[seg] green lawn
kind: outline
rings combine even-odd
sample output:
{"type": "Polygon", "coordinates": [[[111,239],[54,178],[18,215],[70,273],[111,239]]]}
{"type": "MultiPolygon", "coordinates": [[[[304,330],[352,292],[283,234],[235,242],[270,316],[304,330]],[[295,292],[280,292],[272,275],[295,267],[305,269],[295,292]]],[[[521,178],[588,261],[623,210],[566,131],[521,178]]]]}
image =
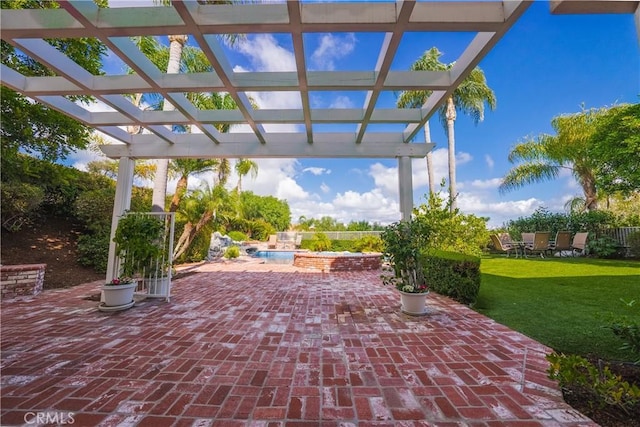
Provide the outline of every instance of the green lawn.
{"type": "Polygon", "coordinates": [[[614,315],[625,315],[640,320],[640,262],[576,258],[550,259],[533,258],[527,259],[517,259],[500,256],[489,256],[482,259],[482,282],[478,299],[474,309],[560,352],[584,355],[596,355],[605,359],[622,360],[638,360],[632,353],[620,350],[621,341],[608,329],[603,327],[614,315]],[[637,301],[632,308],[625,306],[620,299],[637,301]]]}

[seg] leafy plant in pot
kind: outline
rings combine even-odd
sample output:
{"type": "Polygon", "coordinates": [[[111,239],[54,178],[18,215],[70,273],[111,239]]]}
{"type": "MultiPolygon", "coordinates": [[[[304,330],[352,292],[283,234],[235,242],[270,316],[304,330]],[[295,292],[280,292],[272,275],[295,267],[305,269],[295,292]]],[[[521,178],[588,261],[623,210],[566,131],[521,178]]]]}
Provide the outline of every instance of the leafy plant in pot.
{"type": "Polygon", "coordinates": [[[151,215],[140,213],[127,213],[119,220],[113,241],[116,243],[116,255],[121,258],[120,272],[123,277],[130,277],[136,280],[149,277],[155,273],[154,267],[164,250],[164,224],[162,220],[151,215]]]}
{"type": "Polygon", "coordinates": [[[383,269],[382,280],[384,285],[394,285],[401,295],[403,313],[414,315],[425,315],[426,296],[429,291],[429,286],[426,282],[423,266],[421,260],[421,254],[429,247],[429,239],[432,231],[429,224],[418,217],[410,221],[405,220],[393,223],[386,227],[381,234],[384,248],[384,258],[388,263],[383,269]]]}

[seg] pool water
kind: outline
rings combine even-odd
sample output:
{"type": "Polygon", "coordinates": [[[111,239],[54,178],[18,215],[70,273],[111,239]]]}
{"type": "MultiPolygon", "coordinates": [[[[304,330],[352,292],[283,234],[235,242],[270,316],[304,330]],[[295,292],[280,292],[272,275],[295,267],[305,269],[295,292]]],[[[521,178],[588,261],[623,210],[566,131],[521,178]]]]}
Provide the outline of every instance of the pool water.
{"type": "Polygon", "coordinates": [[[257,251],[251,256],[259,258],[264,258],[267,263],[292,263],[294,258],[295,251],[257,251]]]}

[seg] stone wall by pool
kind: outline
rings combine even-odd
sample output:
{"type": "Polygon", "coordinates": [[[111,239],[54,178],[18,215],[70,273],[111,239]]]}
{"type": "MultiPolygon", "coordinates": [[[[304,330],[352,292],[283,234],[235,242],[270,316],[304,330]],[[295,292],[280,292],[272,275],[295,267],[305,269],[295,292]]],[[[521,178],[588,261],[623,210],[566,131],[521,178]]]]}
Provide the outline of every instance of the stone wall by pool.
{"type": "Polygon", "coordinates": [[[357,253],[325,252],[301,252],[294,254],[293,265],[298,267],[326,271],[351,271],[374,270],[379,269],[381,265],[381,253],[357,253]]]}

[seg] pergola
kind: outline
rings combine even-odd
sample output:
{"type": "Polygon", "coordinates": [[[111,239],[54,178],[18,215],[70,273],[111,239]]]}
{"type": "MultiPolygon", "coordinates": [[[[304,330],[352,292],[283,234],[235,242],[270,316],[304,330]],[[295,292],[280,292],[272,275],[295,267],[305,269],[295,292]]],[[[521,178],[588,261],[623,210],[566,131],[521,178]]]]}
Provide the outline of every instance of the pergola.
{"type": "MultiPolygon", "coordinates": [[[[532,3],[527,0],[491,1],[459,1],[321,2],[286,1],[206,5],[193,1],[174,1],[169,7],[128,7],[100,9],[91,1],[62,1],[60,10],[1,10],[2,39],[55,72],[54,77],[27,77],[4,65],[1,70],[1,83],[112,137],[118,142],[100,147],[108,157],[120,159],[113,222],[129,207],[135,159],[184,158],[271,158],[275,157],[364,158],[396,158],[398,162],[401,214],[409,218],[412,208],[411,158],[424,157],[434,144],[413,142],[418,132],[459,84],[495,45],[532,3]],[[383,33],[383,39],[374,69],[353,71],[313,71],[308,69],[305,33],[383,33]],[[437,72],[392,70],[391,65],[406,32],[470,32],[476,34],[450,70],[437,72]],[[292,41],[296,70],[281,72],[236,72],[217,36],[221,34],[258,34],[287,34],[292,41]],[[158,68],[137,48],[130,36],[159,36],[185,33],[204,51],[213,71],[205,73],[169,74],[158,68]],[[86,37],[99,39],[132,70],[133,74],[93,75],[50,45],[45,39],[86,37]],[[313,108],[309,95],[316,91],[362,91],[366,93],[364,104],[358,108],[329,109],[313,108]],[[300,95],[301,107],[296,109],[254,109],[247,93],[254,92],[294,92],[300,95]],[[406,90],[430,90],[432,94],[421,108],[380,108],[377,101],[386,92],[398,92],[406,90]],[[200,110],[184,95],[189,92],[226,92],[233,98],[239,108],[233,110],[200,110]],[[134,105],[126,95],[135,93],[157,93],[175,107],[175,111],[147,111],[134,105]],[[113,109],[106,112],[94,112],[67,99],[68,95],[91,95],[113,109]],[[299,132],[267,132],[265,124],[297,124],[299,132]],[[247,125],[251,132],[220,133],[214,125],[247,125]],[[325,132],[326,125],[356,124],[355,132],[325,132]],[[198,133],[177,133],[172,130],[174,125],[193,125],[198,133]],[[401,131],[375,131],[378,124],[401,124],[401,131]],[[129,134],[125,126],[141,126],[146,134],[129,134]]],[[[552,1],[555,13],[635,13],[637,23],[640,15],[639,1],[552,1]]],[[[114,247],[110,249],[109,266],[114,266],[114,247]]]]}

